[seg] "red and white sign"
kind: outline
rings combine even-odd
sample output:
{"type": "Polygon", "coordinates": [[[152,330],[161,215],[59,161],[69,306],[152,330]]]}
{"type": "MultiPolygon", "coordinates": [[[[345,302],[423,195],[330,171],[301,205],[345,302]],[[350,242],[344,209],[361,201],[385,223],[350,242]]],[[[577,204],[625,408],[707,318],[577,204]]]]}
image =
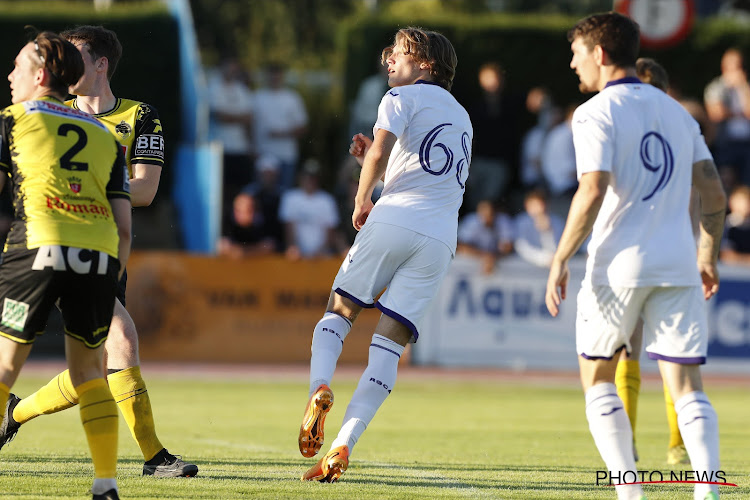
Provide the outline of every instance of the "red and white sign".
{"type": "Polygon", "coordinates": [[[674,46],[686,38],[692,28],[695,15],[694,0],[616,0],[615,5],[615,11],[626,15],[634,20],[640,25],[641,33],[641,44],[643,48],[652,49],[660,49],[674,46]]]}

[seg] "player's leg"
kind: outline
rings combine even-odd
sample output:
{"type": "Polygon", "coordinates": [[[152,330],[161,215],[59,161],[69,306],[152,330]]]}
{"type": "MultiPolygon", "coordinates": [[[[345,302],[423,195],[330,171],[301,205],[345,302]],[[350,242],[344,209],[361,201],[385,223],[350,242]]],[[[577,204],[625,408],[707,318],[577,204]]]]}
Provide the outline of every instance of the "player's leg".
{"type": "Polygon", "coordinates": [[[314,328],[311,350],[309,395],[298,437],[298,443],[301,454],[309,458],[318,453],[324,441],[324,429],[325,419],[333,404],[334,398],[330,386],[337,362],[342,350],[344,341],[362,308],[350,299],[332,291],[324,315],[314,328]]]}
{"type": "Polygon", "coordinates": [[[576,323],[576,348],[579,355],[580,376],[585,395],[586,413],[590,431],[599,452],[616,484],[615,488],[620,499],[640,499],[643,493],[640,485],[626,484],[626,473],[635,474],[636,468],[633,450],[633,436],[631,426],[614,382],[621,349],[630,349],[630,339],[637,322],[646,292],[640,289],[613,289],[609,287],[583,285],[577,297],[578,313],[576,323]]]}
{"type": "Polygon", "coordinates": [[[670,433],[667,456],[667,463],[670,465],[685,464],[689,464],[690,462],[679,427],[675,405],[666,382],[664,381],[663,386],[666,414],[670,433]]]}
{"type": "MultiPolygon", "coordinates": [[[[15,382],[22,366],[27,358],[31,350],[32,343],[23,344],[0,335],[0,407],[5,410],[0,417],[0,436],[4,436],[8,431],[8,426],[10,422],[12,426],[12,416],[7,413],[12,410],[12,406],[8,404],[13,402],[9,398],[11,388],[15,382]]],[[[15,431],[5,440],[3,440],[1,446],[15,435],[15,431]]]]}
{"type": "Polygon", "coordinates": [[[368,366],[361,377],[345,413],[343,424],[329,452],[303,476],[302,480],[336,481],[347,468],[349,456],[361,436],[395,385],[399,360],[407,343],[418,338],[419,327],[444,277],[452,257],[448,247],[436,240],[400,228],[388,230],[390,238],[383,240],[389,249],[380,248],[387,262],[390,251],[400,263],[390,271],[381,273],[385,275],[393,274],[387,289],[379,299],[377,306],[383,313],[376,327],[369,350],[368,366]]]}
{"type": "MultiPolygon", "coordinates": [[[[701,287],[658,288],[644,308],[644,318],[648,353],[650,358],[658,360],[662,377],[675,403],[679,427],[693,469],[701,480],[713,481],[720,465],[719,448],[718,417],[703,389],[699,365],[705,362],[707,349],[708,329],[703,295],[701,287]],[[662,320],[670,317],[670,322],[662,320]],[[653,331],[653,337],[647,337],[653,331]]],[[[702,499],[708,495],[718,495],[717,485],[695,484],[695,498],[702,499]]]]}
{"type": "Polygon", "coordinates": [[[156,433],[152,409],[145,382],[141,374],[138,352],[138,337],[136,328],[132,319],[118,298],[115,305],[109,336],[105,345],[107,360],[107,379],[110,389],[130,431],[144,456],[143,474],[159,477],[184,477],[195,476],[199,470],[196,465],[184,462],[181,457],[170,454],[161,443],[156,433]]]}
{"type": "Polygon", "coordinates": [[[628,416],[633,434],[633,443],[635,460],[638,461],[638,456],[635,447],[635,435],[637,415],[638,401],[641,383],[641,376],[639,359],[642,347],[643,329],[643,324],[640,318],[630,338],[631,350],[629,354],[624,348],[620,354],[615,377],[615,382],[618,394],[624,405],[625,410],[628,416]]]}
{"type": "Polygon", "coordinates": [[[91,348],[79,340],[66,335],[65,344],[71,380],[79,397],[79,406],[81,418],[93,461],[95,478],[92,490],[93,495],[103,495],[112,490],[117,490],[116,475],[118,432],[118,419],[117,408],[104,376],[102,355],[103,347],[91,348]]]}

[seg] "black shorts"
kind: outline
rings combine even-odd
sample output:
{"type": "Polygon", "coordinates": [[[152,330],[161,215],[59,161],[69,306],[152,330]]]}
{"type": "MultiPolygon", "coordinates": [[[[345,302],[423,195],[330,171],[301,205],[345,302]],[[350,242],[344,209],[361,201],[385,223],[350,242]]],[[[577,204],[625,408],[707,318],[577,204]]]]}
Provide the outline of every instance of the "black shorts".
{"type": "Polygon", "coordinates": [[[117,293],[116,297],[124,307],[126,304],[126,296],[127,274],[127,269],[125,269],[120,280],[117,285],[117,293]]]}
{"type": "Polygon", "coordinates": [[[65,333],[83,342],[87,347],[96,348],[106,340],[112,318],[117,288],[117,275],[120,265],[117,259],[101,252],[62,246],[47,246],[37,249],[27,249],[11,250],[3,253],[0,268],[0,335],[20,343],[30,344],[44,331],[51,308],[58,302],[62,315],[65,333]]]}

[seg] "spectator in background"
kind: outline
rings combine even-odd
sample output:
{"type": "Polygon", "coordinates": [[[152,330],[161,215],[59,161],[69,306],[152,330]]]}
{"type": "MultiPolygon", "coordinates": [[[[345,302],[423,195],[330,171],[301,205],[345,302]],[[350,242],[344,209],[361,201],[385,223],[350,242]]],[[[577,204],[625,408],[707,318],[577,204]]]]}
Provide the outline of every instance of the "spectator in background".
{"type": "Polygon", "coordinates": [[[223,235],[219,240],[217,248],[218,254],[237,259],[244,257],[270,254],[276,250],[276,244],[272,234],[267,233],[267,227],[259,208],[259,202],[254,196],[246,191],[242,191],[233,199],[233,210],[224,225],[225,229],[223,235]]]}
{"type": "Polygon", "coordinates": [[[744,66],[742,53],[737,48],[730,48],[724,54],[721,60],[721,74],[709,83],[704,92],[704,98],[706,110],[711,121],[717,125],[717,134],[715,144],[716,165],[731,165],[738,170],[740,180],[745,183],[750,182],[750,86],[744,66]]]}
{"type": "Polygon", "coordinates": [[[333,196],[320,188],[320,166],[317,160],[309,159],[305,163],[300,174],[300,187],[286,191],[282,194],[279,216],[285,228],[286,257],[295,261],[301,258],[312,258],[332,255],[332,251],[338,242],[336,231],[339,221],[338,211],[333,196]]]}
{"type": "Polygon", "coordinates": [[[526,190],[540,187],[545,183],[541,167],[541,156],[544,140],[550,129],[560,121],[560,109],[554,106],[547,90],[541,87],[533,87],[527,95],[526,107],[529,112],[537,117],[537,123],[524,134],[521,142],[520,165],[520,178],[521,184],[526,190]]]}
{"type": "Polygon", "coordinates": [[[483,274],[492,274],[497,259],[513,252],[514,229],[512,220],[506,214],[499,212],[491,200],[482,200],[477,204],[476,212],[467,214],[459,223],[457,241],[457,253],[478,257],[481,261],[483,274]]]}
{"type": "Polygon", "coordinates": [[[467,182],[465,203],[469,210],[474,210],[480,200],[502,200],[508,187],[516,180],[516,169],[520,140],[519,126],[521,99],[508,93],[505,88],[505,81],[502,68],[497,62],[487,62],[480,67],[478,76],[482,97],[467,108],[475,131],[472,153],[472,173],[467,182]]]}
{"type": "Polygon", "coordinates": [[[354,101],[351,106],[350,131],[350,136],[361,132],[373,139],[373,127],[377,119],[378,109],[381,101],[384,95],[389,89],[388,83],[387,66],[383,65],[378,54],[376,73],[369,76],[362,81],[359,87],[354,101]]]}
{"type": "Polygon", "coordinates": [[[549,207],[551,212],[563,218],[567,217],[568,209],[578,185],[576,166],[576,161],[571,122],[576,105],[569,105],[566,109],[564,120],[549,131],[543,145],[541,157],[541,164],[545,182],[550,194],[549,207]]]}
{"type": "Polygon", "coordinates": [[[524,201],[524,207],[525,211],[516,217],[516,235],[514,243],[515,250],[524,260],[541,267],[549,267],[564,227],[564,221],[556,215],[548,212],[546,193],[541,190],[537,189],[527,192],[524,201]]]}
{"type": "Polygon", "coordinates": [[[729,207],[730,211],[726,221],[726,229],[720,257],[722,261],[726,263],[741,264],[746,265],[750,264],[750,186],[743,185],[734,189],[731,193],[729,199],[729,207]]]}
{"type": "Polygon", "coordinates": [[[306,133],[308,117],[304,103],[298,92],[285,86],[285,67],[274,63],[266,68],[266,85],[257,91],[255,100],[256,110],[254,126],[256,143],[259,155],[273,155],[281,161],[281,166],[279,182],[282,190],[290,189],[294,184],[299,156],[299,139],[306,133]]]}
{"type": "Polygon", "coordinates": [[[253,148],[252,136],[253,114],[253,95],[247,83],[247,76],[237,59],[228,57],[222,62],[219,73],[209,81],[209,89],[211,118],[215,124],[216,136],[223,146],[223,216],[230,216],[232,201],[242,188],[252,180],[253,148]]]}
{"type": "Polygon", "coordinates": [[[253,196],[257,202],[257,209],[263,220],[263,232],[274,239],[275,251],[283,252],[284,233],[283,226],[279,219],[279,212],[281,193],[279,182],[279,175],[281,167],[281,161],[270,155],[263,155],[255,161],[255,181],[245,187],[243,191],[253,196]]]}

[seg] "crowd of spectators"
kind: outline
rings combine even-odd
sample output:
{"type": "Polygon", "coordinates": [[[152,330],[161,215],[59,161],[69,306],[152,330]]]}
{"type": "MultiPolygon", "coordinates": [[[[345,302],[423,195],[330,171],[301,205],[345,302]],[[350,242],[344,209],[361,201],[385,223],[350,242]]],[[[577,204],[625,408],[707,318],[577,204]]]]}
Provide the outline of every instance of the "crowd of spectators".
{"type": "MultiPolygon", "coordinates": [[[[360,167],[348,157],[336,168],[324,168],[313,157],[299,161],[299,141],[307,131],[307,115],[301,95],[285,84],[284,68],[275,64],[265,69],[265,86],[252,91],[249,79],[235,60],[226,60],[215,74],[211,107],[217,138],[224,143],[224,220],[218,253],[235,258],[270,253],[282,254],[293,260],[344,254],[356,235],[350,223],[351,210],[360,167]],[[333,172],[331,184],[321,184],[323,171],[333,172]]],[[[577,103],[554,103],[548,90],[541,86],[529,89],[525,96],[508,92],[505,72],[499,62],[489,61],[480,67],[476,79],[481,91],[472,102],[464,102],[475,128],[471,168],[459,227],[458,252],[479,258],[484,273],[493,273],[498,259],[513,253],[538,266],[547,266],[559,239],[570,202],[577,187],[576,166],[570,122],[577,103]]],[[[703,100],[684,98],[676,85],[665,90],[684,105],[697,120],[714,155],[729,199],[727,231],[721,254],[723,262],[750,264],[750,89],[741,51],[728,49],[720,61],[721,74],[707,85],[703,100]]],[[[370,135],[380,98],[388,89],[382,68],[363,81],[351,107],[349,133],[360,132],[370,135]]]]}

